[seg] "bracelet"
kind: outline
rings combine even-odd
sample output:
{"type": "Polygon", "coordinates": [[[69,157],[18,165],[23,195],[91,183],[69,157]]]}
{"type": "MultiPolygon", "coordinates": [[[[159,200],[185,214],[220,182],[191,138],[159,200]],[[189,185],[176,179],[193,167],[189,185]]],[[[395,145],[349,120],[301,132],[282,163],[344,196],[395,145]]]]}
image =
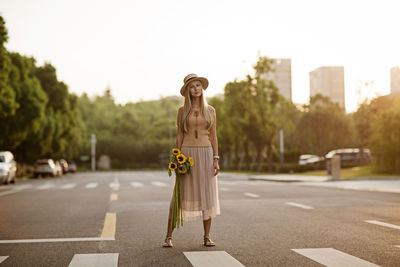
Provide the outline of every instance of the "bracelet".
{"type": "Polygon", "coordinates": [[[214,159],[215,159],[219,160],[219,156],[218,155],[214,155],[214,159]]]}

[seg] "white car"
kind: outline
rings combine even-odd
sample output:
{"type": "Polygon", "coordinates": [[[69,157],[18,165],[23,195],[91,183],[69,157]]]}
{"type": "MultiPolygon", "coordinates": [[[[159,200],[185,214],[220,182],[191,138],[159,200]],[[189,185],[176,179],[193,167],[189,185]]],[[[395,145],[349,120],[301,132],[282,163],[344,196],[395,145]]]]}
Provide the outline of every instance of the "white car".
{"type": "Polygon", "coordinates": [[[57,175],[57,171],[56,166],[53,160],[51,159],[40,159],[36,161],[35,165],[34,176],[37,177],[40,175],[47,176],[45,175],[49,175],[53,177],[57,175]]]}
{"type": "Polygon", "coordinates": [[[9,151],[1,151],[0,154],[0,183],[8,184],[9,182],[14,183],[15,183],[17,169],[13,154],[9,151]]]}
{"type": "Polygon", "coordinates": [[[316,164],[321,161],[323,160],[323,158],[317,155],[307,154],[302,154],[304,155],[300,155],[299,160],[299,165],[316,164]]]}

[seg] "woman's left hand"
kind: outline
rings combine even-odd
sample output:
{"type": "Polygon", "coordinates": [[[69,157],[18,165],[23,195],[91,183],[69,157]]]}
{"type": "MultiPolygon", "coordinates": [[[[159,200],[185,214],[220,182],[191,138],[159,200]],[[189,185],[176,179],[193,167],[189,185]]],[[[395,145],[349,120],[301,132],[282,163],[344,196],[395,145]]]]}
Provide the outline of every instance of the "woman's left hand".
{"type": "Polygon", "coordinates": [[[213,162],[214,168],[214,176],[216,176],[219,172],[220,168],[219,167],[218,160],[214,160],[214,164],[213,162]]]}

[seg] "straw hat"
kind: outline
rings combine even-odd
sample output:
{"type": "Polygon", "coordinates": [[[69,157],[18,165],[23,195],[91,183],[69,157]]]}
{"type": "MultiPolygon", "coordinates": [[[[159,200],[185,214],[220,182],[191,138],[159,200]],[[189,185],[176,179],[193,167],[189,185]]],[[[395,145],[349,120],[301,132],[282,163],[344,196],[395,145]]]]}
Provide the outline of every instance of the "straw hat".
{"type": "Polygon", "coordinates": [[[198,77],[196,74],[192,73],[190,74],[188,74],[184,79],[184,84],[181,89],[180,92],[182,96],[185,96],[185,91],[188,84],[193,81],[198,80],[200,81],[204,90],[208,87],[208,83],[209,83],[207,79],[203,77],[198,77]]]}

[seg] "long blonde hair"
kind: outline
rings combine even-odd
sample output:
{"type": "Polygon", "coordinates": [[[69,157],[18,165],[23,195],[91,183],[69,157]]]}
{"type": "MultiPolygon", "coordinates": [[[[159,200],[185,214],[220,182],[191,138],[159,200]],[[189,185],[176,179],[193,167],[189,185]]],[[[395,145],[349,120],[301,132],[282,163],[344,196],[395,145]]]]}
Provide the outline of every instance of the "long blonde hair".
{"type": "MultiPolygon", "coordinates": [[[[190,90],[186,88],[185,93],[185,98],[183,108],[183,110],[180,123],[182,127],[181,128],[184,132],[188,132],[189,116],[192,109],[192,98],[190,94],[190,90]]],[[[200,100],[200,109],[207,122],[207,129],[210,129],[212,121],[212,116],[206,99],[204,96],[204,89],[203,91],[200,100]]]]}

